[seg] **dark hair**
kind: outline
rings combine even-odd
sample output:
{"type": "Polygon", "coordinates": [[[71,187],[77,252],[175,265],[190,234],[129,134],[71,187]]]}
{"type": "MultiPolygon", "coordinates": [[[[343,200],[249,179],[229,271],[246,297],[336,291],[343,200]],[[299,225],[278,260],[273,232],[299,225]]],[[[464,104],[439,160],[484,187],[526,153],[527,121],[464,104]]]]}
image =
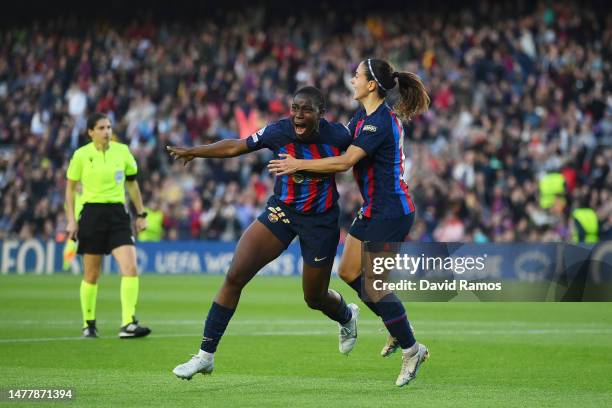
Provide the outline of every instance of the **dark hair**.
{"type": "Polygon", "coordinates": [[[319,108],[319,113],[322,114],[326,111],[326,104],[324,96],[322,92],[317,88],[313,86],[306,86],[297,90],[294,95],[294,98],[299,95],[304,95],[310,97],[315,105],[319,108]]]}
{"type": "Polygon", "coordinates": [[[95,127],[98,121],[104,119],[109,119],[107,115],[97,112],[89,116],[87,120],[87,130],[93,130],[95,127]]]}
{"type": "Polygon", "coordinates": [[[366,78],[371,81],[375,81],[377,85],[377,93],[379,97],[385,98],[388,91],[394,88],[398,83],[400,97],[398,103],[393,107],[402,120],[410,120],[417,114],[427,111],[430,103],[430,99],[423,83],[418,75],[410,72],[396,72],[390,64],[386,61],[378,59],[367,59],[363,61],[365,69],[366,78]]]}

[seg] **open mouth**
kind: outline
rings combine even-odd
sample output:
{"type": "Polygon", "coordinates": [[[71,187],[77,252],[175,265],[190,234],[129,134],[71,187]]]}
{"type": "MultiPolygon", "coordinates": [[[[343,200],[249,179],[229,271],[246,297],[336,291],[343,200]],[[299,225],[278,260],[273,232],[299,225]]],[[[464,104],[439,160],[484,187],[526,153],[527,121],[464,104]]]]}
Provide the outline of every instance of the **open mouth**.
{"type": "Polygon", "coordinates": [[[304,124],[300,123],[294,123],[294,128],[297,135],[302,135],[306,132],[307,128],[308,127],[304,124]]]}

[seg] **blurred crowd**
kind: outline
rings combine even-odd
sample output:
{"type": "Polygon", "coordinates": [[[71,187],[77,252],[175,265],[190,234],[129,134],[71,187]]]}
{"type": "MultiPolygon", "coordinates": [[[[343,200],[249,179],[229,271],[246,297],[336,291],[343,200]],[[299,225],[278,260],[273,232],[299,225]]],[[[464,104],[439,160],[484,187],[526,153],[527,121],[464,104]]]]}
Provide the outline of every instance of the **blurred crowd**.
{"type": "MultiPolygon", "coordinates": [[[[570,240],[570,211],[581,206],[596,210],[602,239],[612,238],[612,200],[610,168],[612,161],[612,15],[573,2],[535,3],[517,11],[515,2],[484,2],[474,7],[457,10],[326,13],[311,12],[295,17],[271,18],[262,7],[226,12],[222,19],[195,16],[190,22],[157,21],[148,17],[125,24],[60,17],[45,22],[0,29],[0,238],[36,238],[63,240],[66,221],[63,205],[66,167],[74,149],[87,142],[85,118],[95,111],[109,114],[117,138],[129,145],[139,164],[139,181],[147,207],[163,212],[163,239],[203,239],[236,240],[259,213],[272,190],[273,180],[265,168],[272,153],[263,151],[228,160],[197,160],[185,166],[172,161],[165,151],[165,145],[187,146],[249,136],[267,123],[287,115],[292,93],[303,85],[316,85],[327,95],[328,120],[347,122],[359,105],[351,98],[350,78],[360,60],[367,57],[387,58],[398,69],[421,75],[431,95],[431,110],[405,125],[406,178],[417,207],[417,220],[410,235],[413,240],[494,242],[570,240]],[[562,174],[565,186],[544,206],[540,180],[548,174],[562,174]]],[[[362,200],[350,173],[338,175],[342,229],[345,234],[362,200]]]]}

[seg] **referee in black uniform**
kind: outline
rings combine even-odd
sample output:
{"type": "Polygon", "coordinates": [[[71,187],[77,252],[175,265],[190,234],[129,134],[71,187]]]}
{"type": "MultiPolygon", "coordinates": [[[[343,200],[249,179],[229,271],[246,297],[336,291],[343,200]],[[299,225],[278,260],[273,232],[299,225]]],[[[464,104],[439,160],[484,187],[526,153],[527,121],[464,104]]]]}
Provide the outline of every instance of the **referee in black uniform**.
{"type": "Polygon", "coordinates": [[[148,328],[141,326],[135,318],[135,310],[138,297],[139,283],[136,261],[135,242],[131,227],[130,218],[125,205],[125,185],[132,202],[137,210],[135,226],[138,233],[147,227],[146,216],[138,183],[136,179],[137,169],[136,161],[130,152],[127,145],[111,141],[111,123],[108,117],[96,112],[87,120],[87,131],[93,141],[75,151],[67,171],[67,185],[65,198],[68,223],[67,230],[69,239],[77,238],[78,246],[77,252],[83,256],[84,276],[80,290],[80,297],[83,316],[83,337],[97,337],[96,319],[95,314],[97,294],[97,282],[100,275],[103,255],[112,253],[118,264],[122,276],[121,289],[122,323],[119,332],[119,337],[123,339],[147,336],[152,331],[148,328]],[[83,189],[82,200],[84,204],[77,221],[74,214],[75,186],[80,181],[83,189]]]}

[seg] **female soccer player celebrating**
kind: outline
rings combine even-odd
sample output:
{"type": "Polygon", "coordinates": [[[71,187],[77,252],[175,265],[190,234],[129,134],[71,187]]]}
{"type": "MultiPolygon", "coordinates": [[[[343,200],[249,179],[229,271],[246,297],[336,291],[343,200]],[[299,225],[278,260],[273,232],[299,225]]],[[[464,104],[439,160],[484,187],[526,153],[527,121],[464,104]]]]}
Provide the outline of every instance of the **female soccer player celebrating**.
{"type": "Polygon", "coordinates": [[[130,217],[125,208],[125,184],[131,200],[137,210],[136,225],[137,232],[144,230],[147,224],[139,186],[136,180],[137,168],[136,162],[126,145],[111,141],[111,123],[107,116],[96,112],[87,120],[87,129],[92,142],[76,150],[70,162],[67,172],[67,185],[65,197],[68,239],[77,238],[77,252],[83,255],[84,275],[80,290],[80,297],[84,323],[83,337],[97,338],[95,311],[97,292],[97,283],[101,270],[102,255],[112,253],[117,262],[122,276],[121,286],[122,325],[119,331],[119,338],[126,339],[147,336],[152,331],[148,328],[141,326],[135,318],[135,312],[139,288],[134,240],[130,224],[130,217]],[[77,223],[75,215],[75,193],[76,185],[80,180],[83,190],[81,199],[83,206],[77,223]]]}
{"type": "MultiPolygon", "coordinates": [[[[252,223],[239,240],[229,271],[210,309],[205,323],[204,334],[199,353],[187,362],[176,367],[173,371],[178,378],[190,379],[197,373],[209,374],[213,370],[215,350],[238,304],[242,290],[260,269],[280,255],[297,235],[299,239],[304,263],[303,272],[303,288],[305,300],[309,307],[320,311],[340,324],[339,351],[347,355],[355,345],[358,308],[355,304],[346,305],[339,293],[328,289],[330,276],[339,238],[337,193],[334,176],[310,172],[301,172],[290,176],[276,177],[274,194],[268,201],[266,210],[252,223]]],[[[220,158],[233,157],[264,148],[270,148],[275,154],[286,153],[305,158],[334,157],[349,146],[351,137],[347,129],[341,124],[330,123],[320,117],[325,113],[324,97],[316,87],[306,87],[297,91],[293,100],[290,117],[269,125],[247,138],[240,140],[227,140],[191,148],[167,147],[169,153],[176,159],[183,159],[186,164],[195,157],[208,158],[220,158]]]]}
{"type": "MultiPolygon", "coordinates": [[[[399,118],[409,120],[415,115],[428,110],[429,98],[423,84],[416,74],[404,72],[395,72],[388,62],[376,59],[366,59],[360,63],[351,82],[354,88],[354,98],[364,106],[348,123],[354,139],[344,155],[316,160],[296,159],[290,154],[280,154],[279,159],[270,161],[269,171],[282,176],[305,171],[324,173],[342,172],[352,168],[363,198],[364,203],[350,229],[345,244],[339,271],[339,276],[356,291],[368,307],[381,318],[394,340],[403,349],[403,362],[401,371],[396,381],[397,386],[403,386],[415,377],[421,364],[428,356],[428,350],[424,345],[417,343],[408,321],[404,307],[395,294],[389,293],[374,304],[364,294],[361,260],[361,242],[403,242],[413,223],[415,208],[403,177],[404,155],[403,151],[404,131],[399,118]],[[400,99],[393,111],[385,102],[386,93],[398,84],[400,99]]],[[[387,346],[386,355],[395,347],[394,343],[387,346]]]]}

